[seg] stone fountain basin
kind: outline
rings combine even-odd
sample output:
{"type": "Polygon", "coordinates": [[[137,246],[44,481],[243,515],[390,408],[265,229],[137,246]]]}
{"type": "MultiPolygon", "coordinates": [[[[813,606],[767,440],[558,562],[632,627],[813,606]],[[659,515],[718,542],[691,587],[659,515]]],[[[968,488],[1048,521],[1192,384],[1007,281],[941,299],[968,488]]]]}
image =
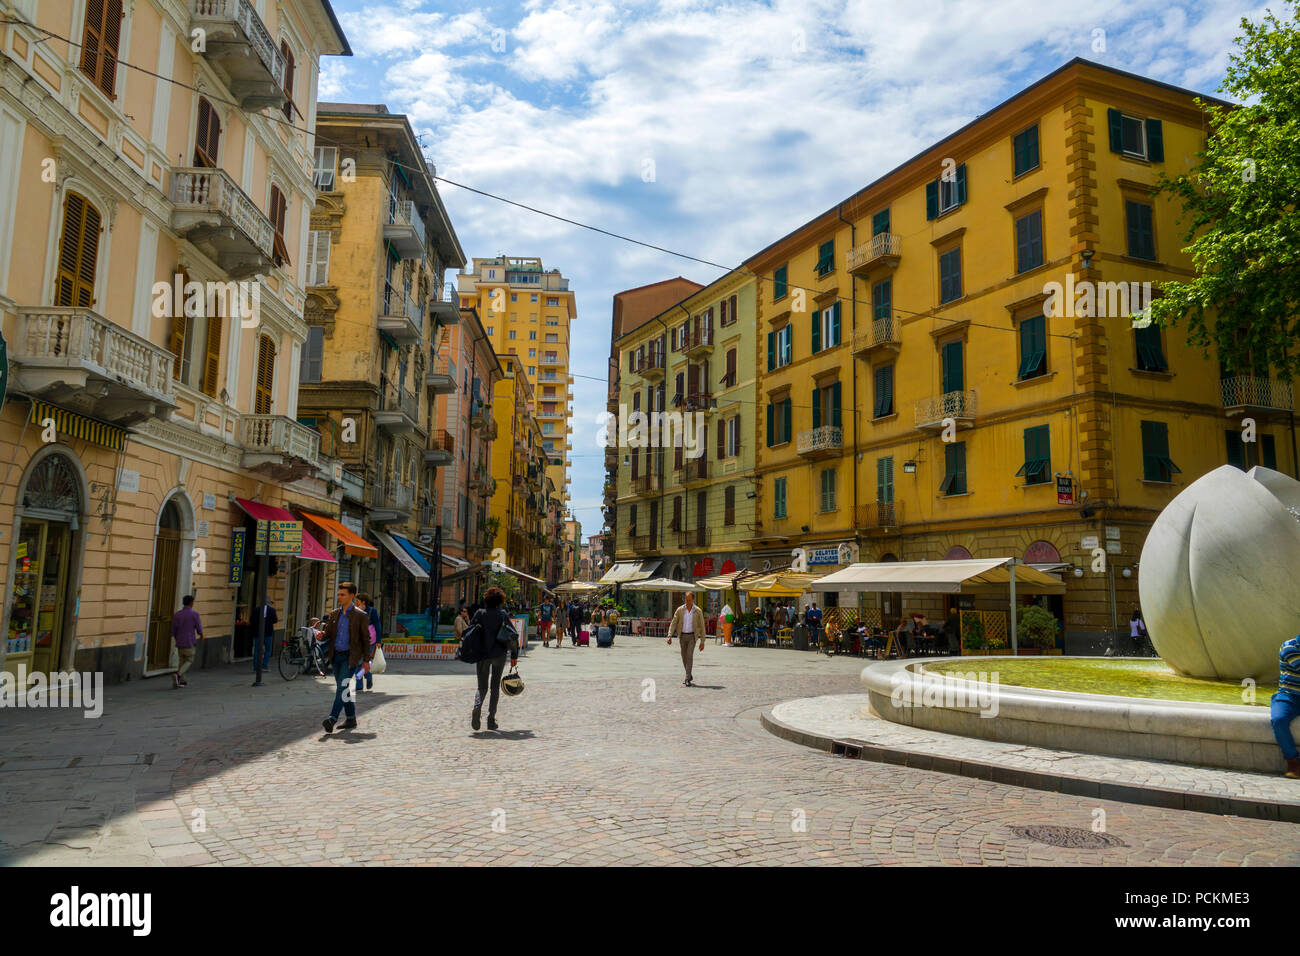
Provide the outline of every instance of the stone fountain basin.
{"type": "MultiPolygon", "coordinates": [[[[984,707],[975,697],[976,682],[924,672],[925,664],[953,658],[936,658],[929,661],[906,660],[872,663],[862,670],[861,681],[876,715],[896,723],[964,736],[1063,750],[1174,762],[1244,771],[1281,772],[1286,766],[1272,733],[1267,707],[1172,701],[1049,690],[1000,684],[993,688],[997,715],[983,716],[984,707]]],[[[1004,657],[967,656],[960,658],[963,670],[993,674],[1004,657]]],[[[1300,716],[1291,725],[1300,738],[1300,716]]]]}

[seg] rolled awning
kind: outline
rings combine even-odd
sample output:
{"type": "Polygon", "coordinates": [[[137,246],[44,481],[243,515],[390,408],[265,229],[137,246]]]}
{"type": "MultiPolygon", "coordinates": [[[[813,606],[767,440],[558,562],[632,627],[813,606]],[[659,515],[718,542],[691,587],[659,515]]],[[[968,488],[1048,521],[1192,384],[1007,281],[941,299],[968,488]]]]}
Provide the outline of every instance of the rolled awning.
{"type": "Polygon", "coordinates": [[[337,539],[343,546],[346,553],[355,556],[377,558],[379,553],[377,548],[369,543],[336,520],[325,516],[302,510],[303,517],[337,539]]]}
{"type": "Polygon", "coordinates": [[[370,533],[381,543],[417,581],[429,581],[429,574],[412,557],[406,550],[385,532],[372,529],[370,533]]]}
{"type": "MultiPolygon", "coordinates": [[[[943,593],[1001,593],[1009,586],[1011,558],[907,562],[857,563],[812,582],[811,589],[821,591],[943,593]]],[[[1028,594],[1064,594],[1066,585],[1059,579],[1025,564],[1017,564],[1015,568],[1017,592],[1028,594]]]]}
{"type": "Polygon", "coordinates": [[[661,564],[661,559],[651,559],[643,561],[623,562],[617,563],[607,571],[597,583],[603,584],[622,583],[648,579],[661,564]]]}
{"type": "Polygon", "coordinates": [[[426,575],[432,574],[432,565],[420,552],[415,544],[401,535],[395,533],[391,533],[391,537],[402,547],[403,547],[414,561],[425,571],[426,575]]]}

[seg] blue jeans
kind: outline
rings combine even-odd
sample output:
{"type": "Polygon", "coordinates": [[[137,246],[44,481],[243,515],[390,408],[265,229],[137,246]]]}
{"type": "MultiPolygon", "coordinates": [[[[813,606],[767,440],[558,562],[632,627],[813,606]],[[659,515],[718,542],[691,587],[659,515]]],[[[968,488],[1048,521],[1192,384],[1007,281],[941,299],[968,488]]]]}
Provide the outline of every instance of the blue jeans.
{"type": "Polygon", "coordinates": [[[1292,719],[1300,715],[1300,697],[1290,691],[1280,690],[1272,696],[1270,703],[1270,714],[1273,733],[1285,759],[1292,760],[1300,757],[1290,726],[1292,719]]]}
{"type": "Polygon", "coordinates": [[[359,692],[362,686],[363,676],[366,689],[368,690],[373,688],[373,675],[368,671],[364,671],[364,665],[358,667],[355,679],[355,689],[359,692]]]}
{"type": "Polygon", "coordinates": [[[273,635],[264,637],[254,637],[253,651],[252,655],[254,670],[259,656],[263,659],[262,670],[269,670],[275,652],[275,643],[273,635]]]}
{"type": "Polygon", "coordinates": [[[344,693],[345,689],[355,670],[349,666],[349,651],[335,651],[332,658],[333,670],[336,681],[336,693],[330,715],[330,720],[336,720],[343,711],[349,719],[354,719],[356,715],[355,704],[353,700],[344,700],[344,693]]]}

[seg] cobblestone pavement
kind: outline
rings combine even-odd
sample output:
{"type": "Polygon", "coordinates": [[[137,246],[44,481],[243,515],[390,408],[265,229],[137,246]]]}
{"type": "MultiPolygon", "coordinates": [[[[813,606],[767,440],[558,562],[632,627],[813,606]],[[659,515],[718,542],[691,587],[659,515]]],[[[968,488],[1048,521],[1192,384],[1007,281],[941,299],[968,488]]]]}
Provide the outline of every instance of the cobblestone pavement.
{"type": "Polygon", "coordinates": [[[783,700],[857,691],[861,661],[771,649],[709,647],[696,657],[696,688],[682,688],[678,648],[643,639],[620,639],[615,649],[531,649],[521,665],[527,693],[500,703],[501,733],[471,731],[472,679],[462,664],[396,663],[361,700],[359,730],[323,735],[319,725],[332,695],[332,680],[270,681],[255,691],[241,666],[195,672],[188,691],[156,679],[110,688],[103,718],[91,721],[67,711],[0,710],[0,863],[110,865],[413,863],[512,864],[874,864],[1255,865],[1300,863],[1300,828],[1287,824],[1103,802],[891,765],[836,759],[767,734],[757,723],[758,711],[783,700]],[[1115,847],[1050,847],[1018,835],[1012,828],[1046,825],[1090,829],[1100,809],[1115,847]]]}

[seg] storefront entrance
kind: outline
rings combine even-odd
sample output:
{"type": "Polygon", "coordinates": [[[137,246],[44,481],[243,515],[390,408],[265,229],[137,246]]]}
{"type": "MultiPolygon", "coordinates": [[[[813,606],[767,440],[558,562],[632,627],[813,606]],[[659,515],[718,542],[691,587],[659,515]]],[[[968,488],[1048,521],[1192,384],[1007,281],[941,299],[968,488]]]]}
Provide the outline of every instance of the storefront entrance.
{"type": "Polygon", "coordinates": [[[33,467],[21,496],[22,514],[17,518],[13,546],[14,575],[10,596],[4,669],[14,674],[21,665],[28,674],[59,672],[75,621],[75,600],[69,585],[73,549],[81,506],[80,481],[74,464],[62,454],[48,454],[33,467]]]}

